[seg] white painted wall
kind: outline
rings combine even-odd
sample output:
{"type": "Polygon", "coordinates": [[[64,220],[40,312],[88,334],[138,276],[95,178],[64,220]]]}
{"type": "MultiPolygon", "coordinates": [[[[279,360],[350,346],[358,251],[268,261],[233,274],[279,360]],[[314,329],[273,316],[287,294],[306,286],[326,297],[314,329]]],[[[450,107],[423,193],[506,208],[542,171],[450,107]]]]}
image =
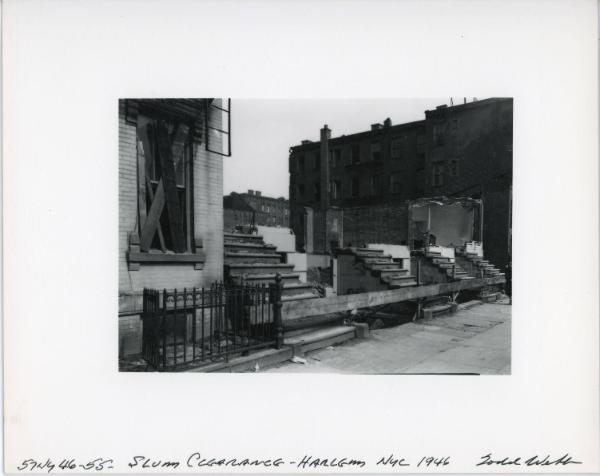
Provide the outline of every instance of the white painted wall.
{"type": "Polygon", "coordinates": [[[295,237],[290,228],[282,227],[277,227],[257,226],[258,234],[262,235],[265,243],[275,245],[278,252],[295,252],[295,237]]]}
{"type": "Polygon", "coordinates": [[[286,253],[287,259],[287,263],[294,265],[294,271],[300,274],[299,278],[301,282],[307,282],[307,275],[308,263],[307,254],[301,253],[291,252],[293,253],[286,253]]]}

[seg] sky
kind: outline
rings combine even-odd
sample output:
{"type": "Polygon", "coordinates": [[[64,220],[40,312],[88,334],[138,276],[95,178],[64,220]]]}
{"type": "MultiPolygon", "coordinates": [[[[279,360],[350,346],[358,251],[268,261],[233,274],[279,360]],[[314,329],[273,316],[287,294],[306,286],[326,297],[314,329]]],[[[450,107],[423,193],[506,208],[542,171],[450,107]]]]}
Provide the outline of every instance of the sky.
{"type": "MultiPolygon", "coordinates": [[[[258,190],[267,196],[288,198],[289,191],[288,159],[290,146],[299,145],[303,139],[318,141],[321,127],[326,123],[332,131],[332,137],[369,130],[371,124],[381,122],[388,117],[396,124],[424,119],[424,111],[442,104],[450,104],[450,97],[442,98],[366,99],[232,99],[231,129],[232,157],[224,157],[224,194],[245,192],[249,189],[258,190]]],[[[454,98],[454,104],[462,102],[464,98],[454,98]]]]}

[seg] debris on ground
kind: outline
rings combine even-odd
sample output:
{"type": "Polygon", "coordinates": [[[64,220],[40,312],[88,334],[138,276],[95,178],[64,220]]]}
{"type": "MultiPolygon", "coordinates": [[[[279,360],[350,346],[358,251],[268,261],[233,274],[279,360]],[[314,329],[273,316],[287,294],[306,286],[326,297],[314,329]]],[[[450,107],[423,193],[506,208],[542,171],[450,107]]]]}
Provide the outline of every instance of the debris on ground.
{"type": "Polygon", "coordinates": [[[257,361],[254,367],[254,372],[258,372],[260,371],[260,367],[258,363],[257,361]]]}
{"type": "Polygon", "coordinates": [[[307,360],[304,358],[298,356],[294,356],[290,359],[291,361],[291,362],[299,364],[307,364],[307,360]]]}
{"type": "Polygon", "coordinates": [[[327,345],[326,350],[334,350],[336,349],[332,346],[328,346],[327,345]]]}
{"type": "Polygon", "coordinates": [[[384,323],[381,319],[377,318],[371,323],[370,328],[371,329],[380,329],[384,327],[384,323]]]}

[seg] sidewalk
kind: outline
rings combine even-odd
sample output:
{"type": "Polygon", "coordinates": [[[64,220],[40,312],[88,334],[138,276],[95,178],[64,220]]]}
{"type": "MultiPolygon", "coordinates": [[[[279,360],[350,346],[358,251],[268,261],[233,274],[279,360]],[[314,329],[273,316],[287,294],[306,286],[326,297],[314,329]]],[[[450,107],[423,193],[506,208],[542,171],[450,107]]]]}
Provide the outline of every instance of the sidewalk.
{"type": "Polygon", "coordinates": [[[438,317],[430,320],[371,331],[369,337],[363,340],[355,339],[342,344],[306,354],[306,364],[287,362],[263,371],[268,372],[307,373],[396,374],[510,374],[511,352],[511,305],[491,303],[478,305],[468,309],[459,310],[456,314],[438,317]]]}

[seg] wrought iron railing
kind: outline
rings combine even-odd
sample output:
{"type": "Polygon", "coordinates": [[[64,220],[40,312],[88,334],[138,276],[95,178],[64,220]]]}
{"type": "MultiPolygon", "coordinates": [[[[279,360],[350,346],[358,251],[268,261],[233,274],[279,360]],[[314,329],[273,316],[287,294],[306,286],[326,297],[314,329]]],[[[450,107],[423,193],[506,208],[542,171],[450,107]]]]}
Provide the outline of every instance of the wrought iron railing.
{"type": "Polygon", "coordinates": [[[183,370],[192,366],[227,361],[234,355],[245,355],[251,351],[268,347],[280,347],[282,343],[281,304],[281,279],[268,285],[227,285],[217,282],[209,288],[201,288],[165,290],[144,289],[143,300],[143,317],[142,353],[145,360],[157,370],[183,370]]]}

